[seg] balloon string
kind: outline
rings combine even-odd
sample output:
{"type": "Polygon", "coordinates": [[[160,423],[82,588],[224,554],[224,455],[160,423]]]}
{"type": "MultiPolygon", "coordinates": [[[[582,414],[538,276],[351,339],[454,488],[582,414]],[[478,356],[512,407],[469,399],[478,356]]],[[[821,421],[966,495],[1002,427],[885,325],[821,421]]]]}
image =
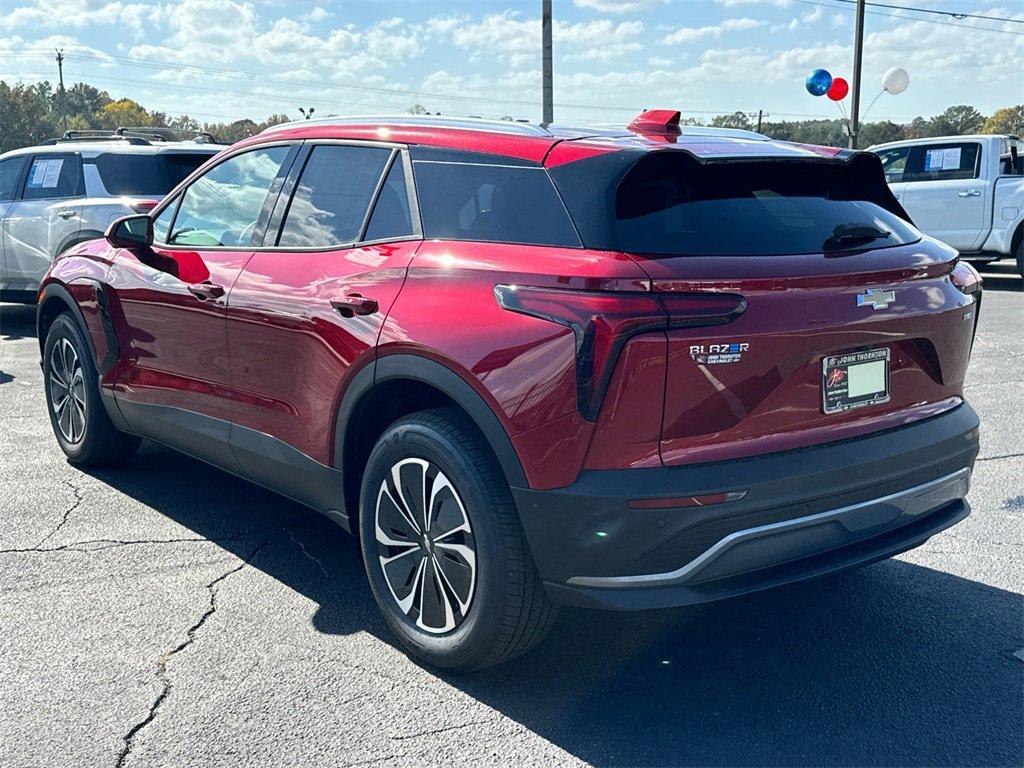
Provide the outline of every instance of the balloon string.
{"type": "Polygon", "coordinates": [[[879,92],[864,111],[863,115],[861,117],[862,120],[866,118],[871,109],[877,101],[885,91],[884,87],[883,90],[879,92]]]}

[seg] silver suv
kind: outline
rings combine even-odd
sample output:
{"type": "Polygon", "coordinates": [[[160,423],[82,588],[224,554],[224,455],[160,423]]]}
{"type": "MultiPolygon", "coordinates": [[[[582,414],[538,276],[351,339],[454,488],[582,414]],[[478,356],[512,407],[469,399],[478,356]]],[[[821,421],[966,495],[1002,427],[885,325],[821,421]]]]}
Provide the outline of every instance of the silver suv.
{"type": "Polygon", "coordinates": [[[209,134],[197,134],[187,140],[168,130],[119,128],[115,131],[68,131],[63,138],[49,140],[40,145],[0,154],[0,300],[34,303],[37,285],[55,257],[75,244],[102,236],[110,222],[121,216],[149,211],[175,186],[210,157],[223,149],[209,134]]]}

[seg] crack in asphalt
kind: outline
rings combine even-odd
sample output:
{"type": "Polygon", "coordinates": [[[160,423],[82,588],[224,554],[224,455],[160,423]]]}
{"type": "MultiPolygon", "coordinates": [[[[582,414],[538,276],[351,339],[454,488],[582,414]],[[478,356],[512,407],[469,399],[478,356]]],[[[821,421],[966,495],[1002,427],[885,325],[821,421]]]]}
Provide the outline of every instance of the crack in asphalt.
{"type": "Polygon", "coordinates": [[[168,665],[175,656],[193,644],[199,630],[217,610],[218,585],[230,576],[250,565],[264,548],[270,544],[269,538],[257,546],[248,557],[239,564],[226,571],[207,584],[208,598],[207,608],[196,622],[192,624],[186,632],[186,638],[176,646],[163,653],[157,661],[157,677],[163,687],[151,705],[146,716],[130,728],[123,738],[123,746],[117,757],[115,764],[116,768],[123,766],[126,759],[130,756],[134,741],[139,732],[155,720],[160,709],[172,691],[172,684],[168,674],[168,665]]]}
{"type": "Polygon", "coordinates": [[[1024,452],[1015,452],[1017,453],[1012,453],[993,456],[979,457],[977,459],[978,462],[996,460],[1000,459],[1020,457],[1024,456],[1024,452]]]}
{"type": "Polygon", "coordinates": [[[317,557],[308,551],[304,544],[295,535],[293,529],[290,527],[285,529],[290,540],[296,545],[303,557],[311,561],[315,564],[325,580],[330,580],[330,577],[322,561],[317,557]]]}
{"type": "Polygon", "coordinates": [[[295,523],[252,529],[224,536],[211,538],[203,537],[186,537],[163,539],[93,539],[75,542],[53,547],[44,548],[40,546],[61,527],[59,526],[38,544],[32,547],[0,549],[0,554],[14,554],[37,553],[42,554],[71,551],[88,553],[125,546],[177,544],[184,543],[221,543],[249,538],[262,533],[288,529],[290,535],[290,528],[309,522],[320,517],[314,514],[295,523]]]}
{"type": "Polygon", "coordinates": [[[72,490],[74,497],[74,501],[64,512],[61,521],[31,549],[38,550],[47,541],[59,532],[67,523],[72,513],[77,510],[83,500],[83,490],[69,478],[64,481],[66,486],[72,490]]]}
{"type": "Polygon", "coordinates": [[[390,737],[393,740],[400,741],[409,740],[459,729],[486,724],[492,722],[494,718],[488,718],[460,724],[440,727],[410,734],[390,737]]]}

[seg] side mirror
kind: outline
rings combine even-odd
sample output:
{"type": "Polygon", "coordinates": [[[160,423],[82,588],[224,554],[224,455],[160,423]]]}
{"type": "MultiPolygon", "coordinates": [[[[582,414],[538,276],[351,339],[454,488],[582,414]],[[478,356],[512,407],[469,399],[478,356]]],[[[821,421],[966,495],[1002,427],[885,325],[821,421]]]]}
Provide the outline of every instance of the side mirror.
{"type": "Polygon", "coordinates": [[[117,219],[108,227],[105,237],[110,244],[116,247],[129,249],[152,245],[153,239],[153,221],[148,215],[132,215],[117,219]]]}

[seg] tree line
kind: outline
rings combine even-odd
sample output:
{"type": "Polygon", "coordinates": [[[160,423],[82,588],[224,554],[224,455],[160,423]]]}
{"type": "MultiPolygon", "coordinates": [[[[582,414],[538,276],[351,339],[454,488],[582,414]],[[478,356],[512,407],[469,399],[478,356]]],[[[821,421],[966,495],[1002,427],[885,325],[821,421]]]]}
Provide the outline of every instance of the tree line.
{"type": "MultiPolygon", "coordinates": [[[[37,144],[49,138],[62,135],[65,130],[113,129],[122,126],[160,127],[189,132],[205,131],[225,143],[233,143],[291,118],[284,114],[275,114],[260,122],[246,118],[229,122],[201,122],[186,115],[172,117],[160,111],[150,111],[131,99],[114,99],[106,92],[80,81],[62,92],[47,81],[10,85],[0,79],[0,152],[37,144]]],[[[861,147],[894,140],[976,133],[1024,135],[1024,105],[1005,107],[986,116],[970,105],[956,105],[930,118],[918,117],[905,124],[888,121],[862,123],[858,139],[861,147]]],[[[846,121],[820,119],[795,121],[762,121],[761,132],[775,139],[830,146],[847,146],[846,121]]],[[[707,125],[753,130],[758,127],[751,115],[743,112],[714,116],[707,125]]],[[[694,117],[682,121],[690,126],[703,124],[694,117]]],[[[414,105],[408,112],[428,112],[422,105],[414,105]]]]}

